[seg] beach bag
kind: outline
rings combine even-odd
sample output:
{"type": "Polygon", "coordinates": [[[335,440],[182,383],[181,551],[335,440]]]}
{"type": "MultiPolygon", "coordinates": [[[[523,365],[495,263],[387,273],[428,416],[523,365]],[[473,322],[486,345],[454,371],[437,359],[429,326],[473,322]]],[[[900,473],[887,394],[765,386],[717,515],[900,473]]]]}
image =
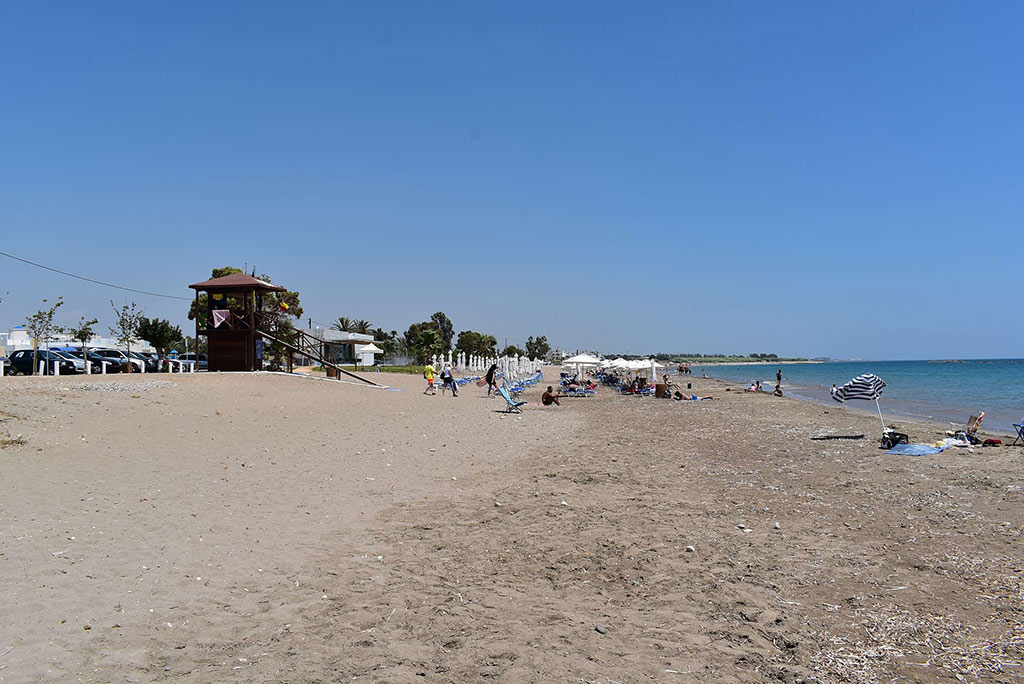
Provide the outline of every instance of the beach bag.
{"type": "Polygon", "coordinates": [[[982,444],[983,447],[996,447],[1001,446],[1002,442],[998,439],[986,439],[982,444]]]}
{"type": "Polygon", "coordinates": [[[888,431],[883,434],[880,444],[881,449],[889,449],[898,444],[909,444],[909,436],[906,434],[893,431],[888,431]]]}

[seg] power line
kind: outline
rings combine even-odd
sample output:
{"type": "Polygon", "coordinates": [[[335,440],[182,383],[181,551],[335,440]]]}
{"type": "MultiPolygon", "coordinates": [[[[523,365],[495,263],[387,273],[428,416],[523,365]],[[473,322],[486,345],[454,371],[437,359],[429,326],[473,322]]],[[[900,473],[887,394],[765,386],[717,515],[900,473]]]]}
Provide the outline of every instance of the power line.
{"type": "Polygon", "coordinates": [[[178,300],[191,301],[192,298],[164,294],[126,287],[78,275],[21,258],[4,252],[0,252],[2,256],[40,268],[84,281],[121,290],[152,296],[178,300]]]}

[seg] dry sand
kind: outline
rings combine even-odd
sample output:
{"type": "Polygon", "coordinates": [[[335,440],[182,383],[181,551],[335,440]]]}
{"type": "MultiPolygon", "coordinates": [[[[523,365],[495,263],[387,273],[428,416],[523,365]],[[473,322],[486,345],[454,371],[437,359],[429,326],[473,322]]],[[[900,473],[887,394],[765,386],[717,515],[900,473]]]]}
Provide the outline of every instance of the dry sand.
{"type": "MultiPolygon", "coordinates": [[[[472,385],[457,398],[423,396],[420,377],[383,375],[404,392],[278,375],[198,374],[190,377],[0,378],[0,427],[25,440],[1,449],[0,518],[0,681],[5,682],[591,682],[1013,682],[1024,678],[1024,552],[1021,547],[1024,483],[1020,448],[956,450],[925,457],[885,456],[874,441],[811,441],[821,434],[877,433],[877,417],[785,399],[726,391],[721,383],[693,379],[694,391],[717,400],[689,403],[615,396],[605,389],[594,399],[564,399],[562,407],[527,406],[523,417],[495,413],[502,405],[472,385]]],[[[904,425],[917,440],[934,440],[938,426],[904,425]]]]}

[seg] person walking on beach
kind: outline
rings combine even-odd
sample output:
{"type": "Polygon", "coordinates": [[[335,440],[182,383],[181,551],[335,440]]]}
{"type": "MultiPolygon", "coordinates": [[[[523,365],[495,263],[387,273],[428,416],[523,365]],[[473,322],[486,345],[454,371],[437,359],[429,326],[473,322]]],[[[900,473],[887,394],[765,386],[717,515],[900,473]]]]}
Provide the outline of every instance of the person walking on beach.
{"type": "Polygon", "coordinates": [[[497,394],[497,383],[496,379],[497,369],[497,364],[492,364],[485,375],[485,379],[487,386],[487,396],[489,397],[497,394]]]}
{"type": "Polygon", "coordinates": [[[427,384],[424,394],[436,395],[436,392],[434,384],[435,369],[429,362],[424,368],[423,376],[427,384]]]}
{"type": "Polygon", "coordinates": [[[451,370],[451,366],[446,363],[440,375],[442,382],[442,397],[446,389],[451,389],[453,397],[457,397],[457,384],[451,370]]]}

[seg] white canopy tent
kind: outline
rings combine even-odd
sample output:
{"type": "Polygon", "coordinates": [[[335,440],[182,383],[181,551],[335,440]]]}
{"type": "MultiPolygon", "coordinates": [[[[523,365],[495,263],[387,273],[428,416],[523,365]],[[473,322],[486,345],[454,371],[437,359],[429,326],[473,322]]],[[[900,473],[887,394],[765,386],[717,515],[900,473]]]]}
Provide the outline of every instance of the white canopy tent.
{"type": "Polygon", "coordinates": [[[598,367],[601,365],[601,359],[589,354],[584,353],[562,360],[562,366],[568,368],[575,367],[577,375],[582,377],[586,369],[598,367]]]}

